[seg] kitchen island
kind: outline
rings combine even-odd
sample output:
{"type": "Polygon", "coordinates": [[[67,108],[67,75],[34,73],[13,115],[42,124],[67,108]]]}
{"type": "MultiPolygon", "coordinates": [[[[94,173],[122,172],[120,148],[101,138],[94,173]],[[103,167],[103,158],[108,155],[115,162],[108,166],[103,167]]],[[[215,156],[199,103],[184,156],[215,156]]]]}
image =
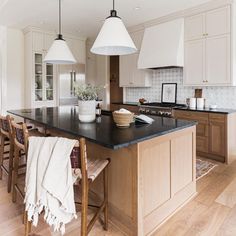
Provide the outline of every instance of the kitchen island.
{"type": "MultiPolygon", "coordinates": [[[[103,115],[93,123],[80,123],[78,120],[78,114],[77,107],[57,107],[51,108],[28,109],[13,111],[8,111],[11,115],[18,116],[42,126],[47,130],[55,130],[76,137],[85,137],[87,141],[88,158],[111,158],[111,164],[109,168],[109,217],[112,222],[129,235],[141,236],[151,234],[162,223],[196,195],[195,169],[196,153],[196,122],[179,120],[161,117],[152,117],[154,120],[153,124],[148,125],[144,124],[132,124],[130,128],[124,129],[120,129],[116,127],[111,116],[107,115],[103,115]]],[[[93,194],[98,196],[102,194],[101,180],[92,185],[93,194]]]]}

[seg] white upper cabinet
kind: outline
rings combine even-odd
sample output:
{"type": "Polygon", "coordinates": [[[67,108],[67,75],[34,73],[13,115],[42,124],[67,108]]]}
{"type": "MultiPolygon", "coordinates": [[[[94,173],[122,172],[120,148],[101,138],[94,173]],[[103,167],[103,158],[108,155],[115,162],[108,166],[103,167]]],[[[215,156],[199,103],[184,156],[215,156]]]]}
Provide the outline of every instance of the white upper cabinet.
{"type": "Polygon", "coordinates": [[[233,63],[231,56],[231,50],[233,50],[231,43],[232,36],[231,31],[231,6],[226,6],[197,15],[188,17],[185,20],[185,52],[184,85],[201,86],[230,86],[234,85],[233,76],[231,76],[231,66],[233,63]]]}
{"type": "Polygon", "coordinates": [[[184,72],[184,83],[187,85],[199,85],[204,83],[205,81],[205,44],[203,40],[192,40],[194,41],[190,41],[186,42],[185,47],[185,67],[187,68],[184,72]]]}
{"type": "Polygon", "coordinates": [[[39,31],[34,31],[32,32],[33,44],[33,51],[39,52],[43,52],[48,51],[51,46],[53,42],[56,37],[56,35],[52,33],[46,33],[39,31]]]}
{"type": "Polygon", "coordinates": [[[150,87],[151,85],[151,71],[147,70],[142,70],[138,69],[138,65],[139,51],[141,47],[143,36],[144,31],[137,31],[130,34],[138,50],[138,52],[133,54],[129,55],[120,56],[120,62],[119,66],[120,68],[119,83],[120,87],[150,87]]]}
{"type": "Polygon", "coordinates": [[[65,37],[66,42],[77,62],[78,63],[82,64],[86,64],[86,44],[85,40],[81,40],[76,38],[69,37],[65,37]]]}
{"type": "Polygon", "coordinates": [[[230,84],[230,36],[228,35],[221,35],[223,36],[219,36],[208,38],[206,41],[206,83],[210,84],[219,85],[226,85],[230,84]]]}
{"type": "MultiPolygon", "coordinates": [[[[58,82],[58,66],[46,63],[43,60],[54,41],[57,36],[54,32],[49,32],[34,28],[29,27],[24,30],[25,38],[25,81],[26,79],[25,88],[25,95],[26,107],[32,108],[34,107],[51,106],[55,106],[59,103],[58,82]]],[[[82,64],[84,65],[77,65],[80,67],[85,68],[85,64],[86,58],[85,54],[86,50],[86,46],[85,45],[86,39],[76,37],[76,36],[65,37],[67,42],[78,63],[82,64]]]]}
{"type": "Polygon", "coordinates": [[[228,6],[226,7],[210,11],[206,13],[206,32],[206,36],[210,37],[219,35],[228,34],[230,33],[230,7],[228,6]]]}
{"type": "Polygon", "coordinates": [[[185,38],[186,42],[188,40],[200,39],[204,37],[205,31],[205,14],[199,14],[197,15],[196,15],[189,17],[185,19],[185,38]]]}
{"type": "Polygon", "coordinates": [[[43,34],[40,32],[34,32],[32,33],[33,45],[33,50],[36,51],[40,52],[43,51],[44,47],[44,34],[43,34]]]}
{"type": "Polygon", "coordinates": [[[230,6],[227,6],[222,8],[216,9],[210,11],[185,18],[185,41],[186,41],[205,38],[206,37],[210,37],[230,33],[230,15],[231,17],[230,10],[230,6]]]}
{"type": "Polygon", "coordinates": [[[84,64],[86,64],[86,44],[85,40],[74,39],[72,45],[73,52],[74,56],[77,61],[77,63],[84,64]]]}
{"type": "Polygon", "coordinates": [[[150,72],[146,70],[141,70],[137,68],[137,63],[139,54],[137,53],[134,54],[121,56],[120,57],[120,80],[119,78],[120,87],[150,87],[151,85],[151,79],[150,72]]]}

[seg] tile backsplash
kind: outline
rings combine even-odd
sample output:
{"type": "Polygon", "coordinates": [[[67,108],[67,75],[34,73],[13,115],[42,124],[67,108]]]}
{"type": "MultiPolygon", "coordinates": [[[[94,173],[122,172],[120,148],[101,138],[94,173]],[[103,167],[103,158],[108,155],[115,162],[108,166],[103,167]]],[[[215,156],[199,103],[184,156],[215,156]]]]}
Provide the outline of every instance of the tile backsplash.
{"type": "MultiPolygon", "coordinates": [[[[175,68],[173,69],[165,69],[157,70],[153,71],[152,78],[152,87],[146,88],[125,88],[125,102],[138,102],[139,98],[144,98],[150,101],[154,101],[161,102],[161,95],[162,83],[178,83],[177,90],[177,103],[185,103],[186,99],[194,96],[194,89],[202,87],[194,87],[183,86],[183,68],[175,68]]],[[[236,87],[203,87],[202,86],[203,92],[203,96],[206,100],[206,105],[216,104],[220,108],[229,108],[236,109],[236,87]]]]}

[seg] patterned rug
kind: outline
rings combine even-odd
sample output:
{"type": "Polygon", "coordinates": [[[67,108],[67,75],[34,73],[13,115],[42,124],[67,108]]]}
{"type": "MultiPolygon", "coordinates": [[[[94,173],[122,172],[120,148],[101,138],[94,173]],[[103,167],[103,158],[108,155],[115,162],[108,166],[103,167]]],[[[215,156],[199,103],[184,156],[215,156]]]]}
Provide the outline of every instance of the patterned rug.
{"type": "Polygon", "coordinates": [[[196,180],[198,180],[209,173],[212,169],[213,170],[217,165],[211,162],[204,160],[198,159],[197,157],[196,164],[196,180]]]}

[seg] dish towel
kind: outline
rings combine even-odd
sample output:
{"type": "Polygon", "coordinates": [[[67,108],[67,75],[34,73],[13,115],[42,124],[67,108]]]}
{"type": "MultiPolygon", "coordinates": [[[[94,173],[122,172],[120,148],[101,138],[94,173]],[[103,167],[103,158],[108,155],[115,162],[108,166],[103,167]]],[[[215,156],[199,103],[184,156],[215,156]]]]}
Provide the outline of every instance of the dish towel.
{"type": "Polygon", "coordinates": [[[70,155],[77,140],[55,137],[29,137],[29,144],[27,164],[25,195],[25,200],[24,200],[28,214],[28,220],[32,222],[34,226],[37,226],[39,214],[44,210],[44,218],[47,223],[54,228],[54,231],[60,231],[63,235],[65,232],[65,224],[69,223],[72,219],[77,218],[74,200],[74,195],[73,184],[77,178],[73,178],[70,159],[70,155]]]}

